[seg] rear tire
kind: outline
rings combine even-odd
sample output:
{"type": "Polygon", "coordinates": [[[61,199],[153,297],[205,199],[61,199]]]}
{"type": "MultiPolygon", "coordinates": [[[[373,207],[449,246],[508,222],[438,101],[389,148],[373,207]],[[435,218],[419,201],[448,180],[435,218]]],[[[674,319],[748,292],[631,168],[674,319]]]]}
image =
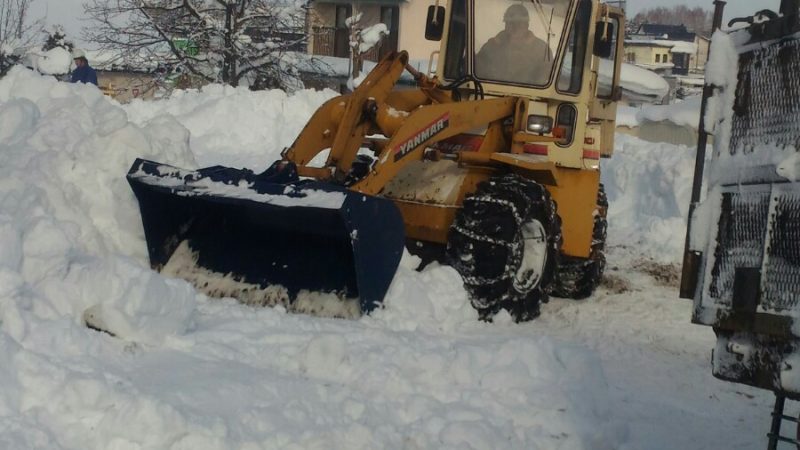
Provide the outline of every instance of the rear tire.
{"type": "Polygon", "coordinates": [[[541,302],[547,302],[555,276],[562,241],[560,220],[554,202],[544,186],[514,174],[509,174],[481,183],[475,193],[466,198],[450,230],[446,253],[448,262],[461,274],[473,305],[479,312],[482,319],[487,320],[502,309],[506,309],[517,322],[532,320],[539,315],[541,302]]]}
{"type": "Polygon", "coordinates": [[[590,258],[578,258],[561,255],[561,257],[553,292],[554,296],[578,300],[590,297],[601,283],[606,264],[605,249],[608,225],[607,218],[608,203],[604,188],[601,183],[598,193],[597,207],[594,219],[593,239],[590,258]]]}

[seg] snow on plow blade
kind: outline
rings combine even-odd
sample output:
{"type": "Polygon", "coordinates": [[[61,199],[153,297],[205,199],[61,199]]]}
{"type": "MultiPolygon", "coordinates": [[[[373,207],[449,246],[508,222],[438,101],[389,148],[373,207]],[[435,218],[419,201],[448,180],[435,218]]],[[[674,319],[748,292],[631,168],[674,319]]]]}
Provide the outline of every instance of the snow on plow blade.
{"type": "Polygon", "coordinates": [[[398,210],[391,201],[354,192],[342,187],[320,182],[299,180],[293,165],[289,164],[278,170],[278,163],[262,174],[219,166],[190,171],[137,158],[126,177],[138,199],[152,268],[169,275],[187,279],[202,291],[213,297],[234,297],[246,303],[268,305],[281,303],[289,307],[295,305],[301,294],[310,299],[299,311],[346,317],[350,314],[320,312],[326,308],[312,303],[328,303],[331,295],[314,296],[306,293],[332,293],[359,309],[358,313],[369,313],[383,300],[399,263],[404,246],[403,222],[398,210]]]}

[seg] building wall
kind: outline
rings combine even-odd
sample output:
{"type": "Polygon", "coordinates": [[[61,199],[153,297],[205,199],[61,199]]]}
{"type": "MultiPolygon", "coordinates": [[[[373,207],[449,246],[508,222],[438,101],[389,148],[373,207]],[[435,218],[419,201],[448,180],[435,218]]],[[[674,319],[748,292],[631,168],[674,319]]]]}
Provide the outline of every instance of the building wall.
{"type": "Polygon", "coordinates": [[[135,98],[147,99],[151,99],[155,96],[156,86],[155,80],[152,75],[133,72],[115,72],[98,70],[98,87],[107,95],[122,103],[128,102],[135,98]]]}
{"type": "MultiPolygon", "coordinates": [[[[336,14],[337,6],[346,5],[346,1],[339,4],[314,2],[309,12],[307,26],[309,30],[308,49],[309,54],[330,56],[334,55],[334,42],[336,33],[336,14]]],[[[381,5],[370,4],[360,5],[356,2],[351,2],[352,8],[352,15],[362,14],[360,22],[361,27],[370,26],[381,22],[381,5]]],[[[376,48],[365,54],[366,60],[378,60],[378,49],[376,48]]],[[[347,38],[349,42],[349,31],[347,38]]],[[[402,16],[399,21],[402,23],[402,16]]],[[[346,55],[338,55],[344,57],[346,55]]]]}
{"type": "Polygon", "coordinates": [[[696,70],[704,70],[708,58],[710,45],[710,40],[698,36],[694,39],[698,50],[696,55],[694,55],[694,60],[690,67],[696,70]]]}
{"type": "MultiPolygon", "coordinates": [[[[419,62],[418,66],[422,69],[426,69],[431,53],[439,49],[439,43],[425,40],[424,36],[426,19],[428,6],[433,3],[419,0],[406,1],[399,4],[399,13],[398,50],[405,50],[409,52],[410,59],[415,62],[419,62]]],[[[316,33],[316,38],[312,35],[308,42],[308,52],[312,54],[328,54],[328,49],[322,47],[325,40],[323,36],[335,27],[336,13],[336,5],[331,3],[319,3],[315,2],[309,12],[308,26],[312,34],[316,33]]],[[[367,5],[352,8],[354,13],[362,12],[361,26],[366,27],[380,22],[381,5],[367,5]]]]}
{"type": "Polygon", "coordinates": [[[670,49],[666,47],[641,45],[626,45],[624,49],[626,57],[625,61],[634,64],[649,64],[647,65],[669,63],[671,62],[670,53],[670,49]],[[656,55],[659,55],[659,62],[656,61],[656,55]],[[633,55],[633,59],[629,57],[633,55]],[[666,56],[666,61],[663,60],[666,56]]]}

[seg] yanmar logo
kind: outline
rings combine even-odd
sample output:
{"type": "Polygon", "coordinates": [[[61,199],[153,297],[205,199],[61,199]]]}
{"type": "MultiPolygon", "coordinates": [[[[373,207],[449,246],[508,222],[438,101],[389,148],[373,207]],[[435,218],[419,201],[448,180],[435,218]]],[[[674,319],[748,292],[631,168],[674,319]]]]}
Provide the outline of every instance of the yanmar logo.
{"type": "Polygon", "coordinates": [[[446,113],[435,120],[417,134],[398,146],[394,149],[395,157],[395,161],[398,161],[423,143],[441,132],[449,126],[449,113],[446,113]]]}

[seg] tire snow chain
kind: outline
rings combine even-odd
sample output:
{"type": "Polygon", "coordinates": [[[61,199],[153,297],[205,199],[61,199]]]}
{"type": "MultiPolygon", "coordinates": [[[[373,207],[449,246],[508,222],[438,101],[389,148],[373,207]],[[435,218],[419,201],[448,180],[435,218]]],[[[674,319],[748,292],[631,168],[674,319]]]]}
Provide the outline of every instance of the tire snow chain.
{"type": "MultiPolygon", "coordinates": [[[[518,244],[514,243],[479,235],[463,228],[457,225],[452,226],[456,231],[472,240],[480,242],[487,242],[493,245],[502,246],[514,250],[518,249],[518,244]]],[[[504,206],[511,210],[518,227],[522,228],[522,219],[516,206],[510,201],[498,199],[488,196],[470,198],[469,201],[496,204],[504,206]]],[[[507,271],[502,276],[494,278],[489,278],[474,276],[464,277],[464,283],[472,285],[489,284],[513,277],[507,271]]]]}

